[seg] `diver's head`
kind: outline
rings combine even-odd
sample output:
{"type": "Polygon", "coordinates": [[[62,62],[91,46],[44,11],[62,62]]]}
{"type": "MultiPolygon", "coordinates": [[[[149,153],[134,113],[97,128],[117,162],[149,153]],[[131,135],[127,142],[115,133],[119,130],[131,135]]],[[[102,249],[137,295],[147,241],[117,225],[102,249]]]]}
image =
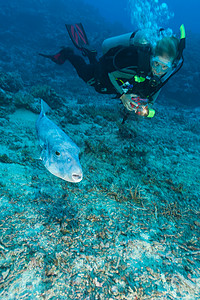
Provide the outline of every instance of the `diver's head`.
{"type": "Polygon", "coordinates": [[[154,51],[154,55],[151,62],[152,70],[153,75],[160,76],[161,76],[170,71],[172,68],[173,63],[177,57],[178,53],[178,49],[179,41],[178,39],[172,36],[173,37],[164,37],[160,40],[157,43],[154,51]]]}
{"type": "Polygon", "coordinates": [[[156,56],[152,57],[151,62],[151,66],[153,75],[155,75],[159,77],[167,73],[168,72],[172,69],[173,59],[166,55],[162,55],[164,56],[156,56]]]}

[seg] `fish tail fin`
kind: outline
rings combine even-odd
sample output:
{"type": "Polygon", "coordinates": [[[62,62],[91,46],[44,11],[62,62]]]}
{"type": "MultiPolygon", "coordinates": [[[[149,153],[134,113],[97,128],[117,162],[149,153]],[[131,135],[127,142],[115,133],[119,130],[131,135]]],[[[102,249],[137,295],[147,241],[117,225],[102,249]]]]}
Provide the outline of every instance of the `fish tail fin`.
{"type": "Polygon", "coordinates": [[[43,100],[41,100],[41,112],[44,116],[49,109],[50,111],[50,108],[48,104],[43,100]]]}

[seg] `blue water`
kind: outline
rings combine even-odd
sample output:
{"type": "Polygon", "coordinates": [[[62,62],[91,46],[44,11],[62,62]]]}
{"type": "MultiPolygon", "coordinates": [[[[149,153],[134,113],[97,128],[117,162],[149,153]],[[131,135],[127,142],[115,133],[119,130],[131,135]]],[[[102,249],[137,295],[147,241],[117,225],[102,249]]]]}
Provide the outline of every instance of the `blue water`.
{"type": "MultiPolygon", "coordinates": [[[[171,0],[161,1],[159,0],[159,4],[165,3],[168,5],[169,11],[174,12],[174,18],[170,19],[170,25],[173,30],[177,30],[182,23],[184,23],[187,30],[199,34],[200,28],[200,17],[199,19],[200,1],[198,0],[194,0],[190,1],[184,0],[171,0]]],[[[119,22],[123,23],[126,28],[132,28],[133,24],[131,23],[130,14],[130,7],[127,1],[115,0],[117,1],[109,0],[94,1],[92,0],[83,0],[86,2],[94,5],[105,18],[112,22],[120,21],[119,22]]],[[[147,1],[150,2],[155,2],[153,1],[147,1]]],[[[139,2],[135,0],[134,2],[139,2]]],[[[134,25],[137,27],[137,24],[134,25]]],[[[144,2],[146,1],[141,1],[144,2]]]]}

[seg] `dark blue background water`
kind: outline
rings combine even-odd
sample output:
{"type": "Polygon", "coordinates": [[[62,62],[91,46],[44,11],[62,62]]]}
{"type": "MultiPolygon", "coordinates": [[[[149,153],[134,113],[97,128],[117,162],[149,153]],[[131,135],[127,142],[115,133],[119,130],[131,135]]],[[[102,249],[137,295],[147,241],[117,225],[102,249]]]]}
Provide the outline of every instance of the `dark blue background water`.
{"type": "MultiPolygon", "coordinates": [[[[200,17],[199,19],[200,11],[200,0],[193,0],[189,1],[183,0],[169,0],[163,1],[159,0],[159,4],[167,3],[169,10],[175,14],[174,18],[169,21],[168,26],[177,32],[177,28],[179,28],[182,23],[185,25],[186,31],[191,31],[194,33],[199,33],[200,29],[200,17]]],[[[132,28],[131,22],[130,20],[130,16],[128,12],[128,0],[103,0],[99,1],[89,0],[84,0],[84,1],[93,5],[98,8],[100,12],[104,17],[112,22],[118,21],[123,23],[128,29],[132,28]]],[[[161,25],[163,24],[158,24],[161,25]]]]}

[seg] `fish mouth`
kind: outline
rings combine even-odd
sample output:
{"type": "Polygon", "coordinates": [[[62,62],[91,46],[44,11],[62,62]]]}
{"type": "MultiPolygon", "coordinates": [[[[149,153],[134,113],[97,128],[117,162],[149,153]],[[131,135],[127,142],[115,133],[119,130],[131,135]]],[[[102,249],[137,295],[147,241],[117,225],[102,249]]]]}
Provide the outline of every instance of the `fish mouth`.
{"type": "Polygon", "coordinates": [[[72,178],[73,182],[80,182],[81,181],[83,177],[82,174],[74,174],[76,173],[72,174],[72,178]]]}

